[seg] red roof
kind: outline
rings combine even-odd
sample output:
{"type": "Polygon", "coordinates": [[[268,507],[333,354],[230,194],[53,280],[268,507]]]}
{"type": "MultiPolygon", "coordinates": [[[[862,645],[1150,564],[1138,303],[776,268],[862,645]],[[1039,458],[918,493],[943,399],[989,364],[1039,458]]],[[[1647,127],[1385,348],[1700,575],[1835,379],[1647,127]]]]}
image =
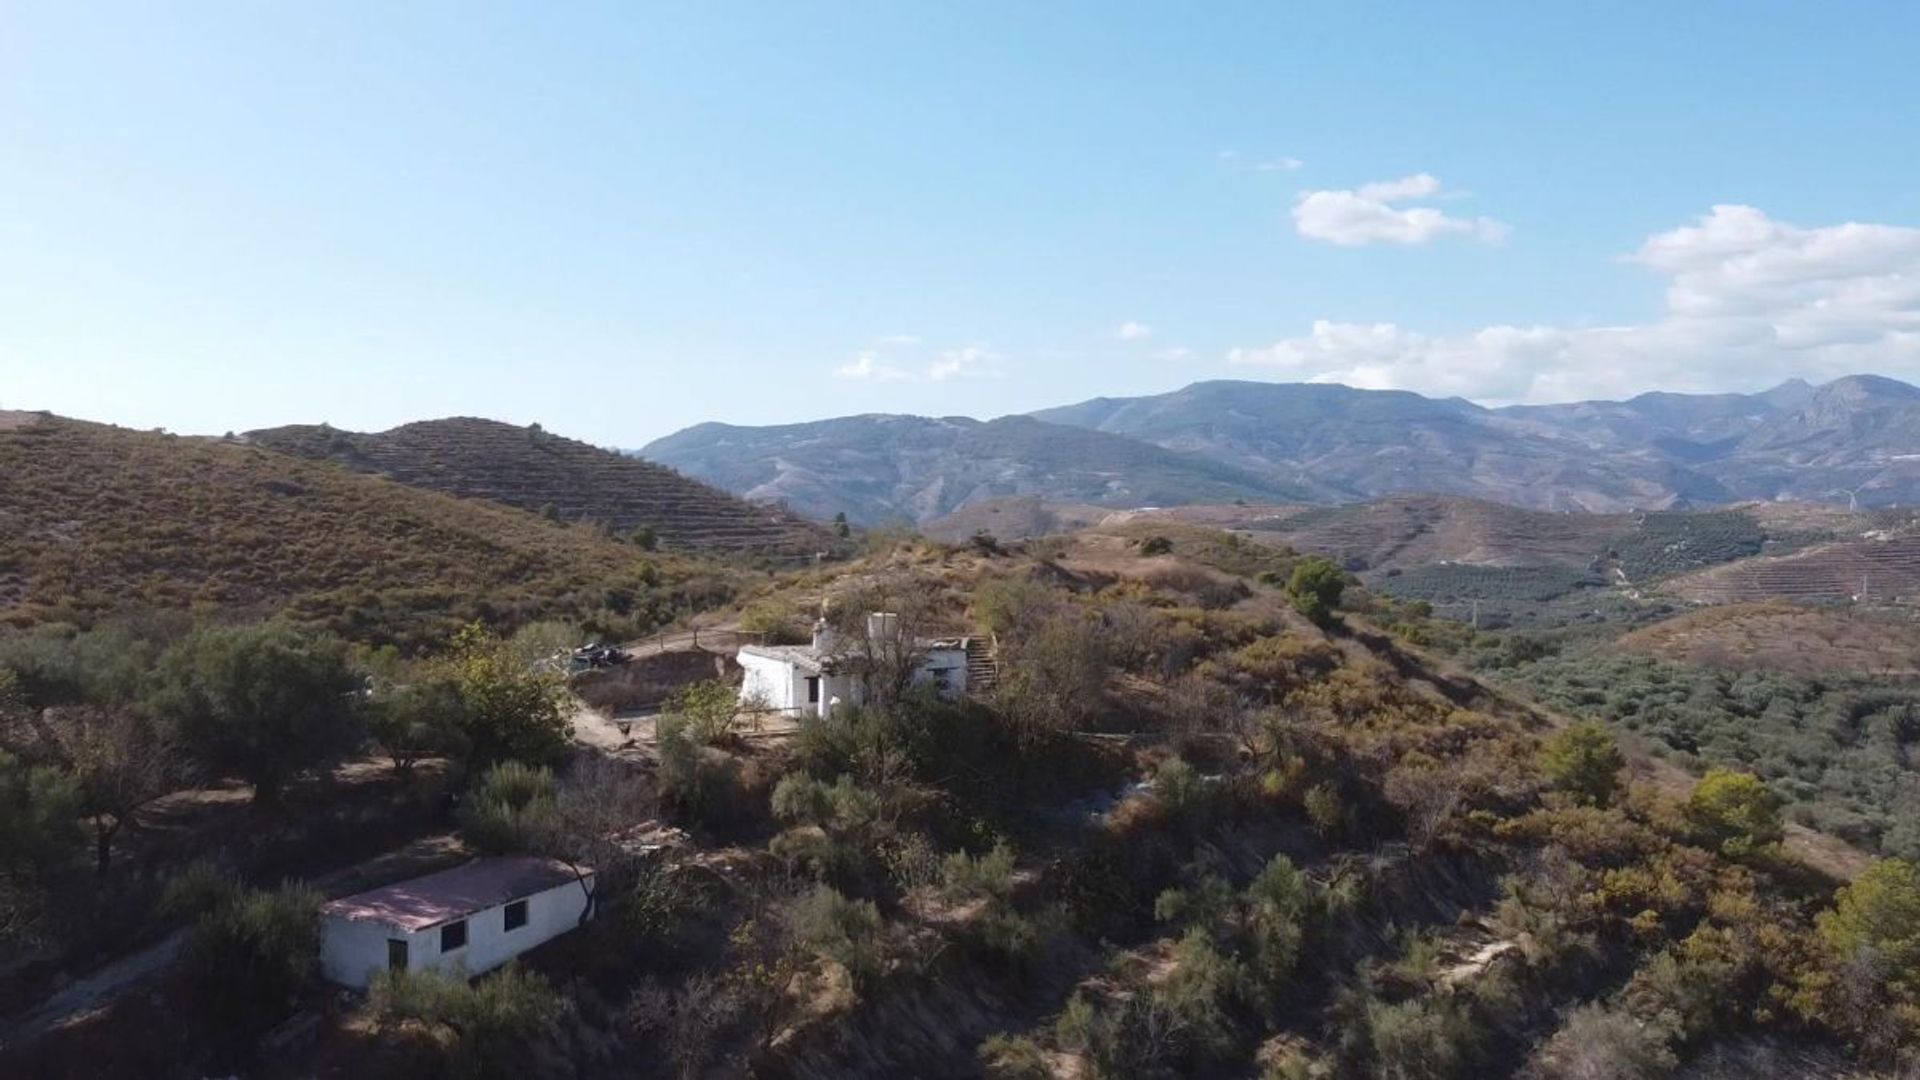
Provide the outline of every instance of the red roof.
{"type": "Polygon", "coordinates": [[[325,903],[322,913],[358,921],[374,921],[412,932],[457,919],[576,880],[575,871],[557,860],[528,856],[482,857],[457,867],[325,903]]]}

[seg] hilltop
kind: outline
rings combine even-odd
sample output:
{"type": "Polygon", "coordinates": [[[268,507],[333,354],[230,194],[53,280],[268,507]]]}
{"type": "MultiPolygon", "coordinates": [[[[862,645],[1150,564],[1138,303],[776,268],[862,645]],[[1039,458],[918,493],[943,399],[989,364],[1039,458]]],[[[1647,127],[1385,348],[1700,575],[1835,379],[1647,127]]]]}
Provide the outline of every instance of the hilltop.
{"type": "Polygon", "coordinates": [[[1119,508],[1230,501],[1349,503],[1405,493],[1463,497],[1552,512],[1614,513],[1784,499],[1873,507],[1920,501],[1920,390],[1892,379],[1852,375],[1817,387],[1796,381],[1756,394],[1647,393],[1627,400],[1489,408],[1465,400],[1329,385],[1207,380],[1166,394],[1092,400],[984,423],[969,419],[874,415],[764,428],[703,424],[649,444],[642,452],[737,493],[924,523],[985,499],[1018,494],[1119,508]]]}
{"type": "Polygon", "coordinates": [[[405,484],[467,498],[488,500],[570,521],[591,522],[624,533],[647,527],[666,548],[807,555],[835,546],[829,531],[780,508],[752,504],[664,467],[530,427],[524,428],[484,419],[454,418],[407,424],[381,433],[351,433],[318,424],[249,431],[247,441],[284,453],[337,462],[353,470],[382,475],[405,484]]]}
{"type": "Polygon", "coordinates": [[[283,612],[363,640],[409,643],[435,639],[460,622],[478,618],[508,625],[536,617],[568,617],[631,627],[670,615],[691,577],[712,575],[679,558],[653,556],[590,528],[566,526],[495,503],[459,499],[236,442],[137,431],[39,414],[16,414],[0,430],[0,624],[89,621],[118,613],[191,610],[231,616],[283,612]]]}

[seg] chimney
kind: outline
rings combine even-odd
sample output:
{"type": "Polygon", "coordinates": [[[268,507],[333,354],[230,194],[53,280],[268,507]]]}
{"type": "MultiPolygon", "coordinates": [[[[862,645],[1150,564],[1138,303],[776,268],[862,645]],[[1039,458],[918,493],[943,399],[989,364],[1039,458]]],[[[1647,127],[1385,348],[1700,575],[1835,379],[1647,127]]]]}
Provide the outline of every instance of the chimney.
{"type": "Polygon", "coordinates": [[[870,641],[875,643],[895,641],[899,633],[899,617],[897,613],[873,612],[867,616],[867,633],[870,641]]]}
{"type": "Polygon", "coordinates": [[[834,647],[834,636],[827,619],[823,617],[815,621],[812,633],[812,650],[819,655],[828,655],[834,647]]]}

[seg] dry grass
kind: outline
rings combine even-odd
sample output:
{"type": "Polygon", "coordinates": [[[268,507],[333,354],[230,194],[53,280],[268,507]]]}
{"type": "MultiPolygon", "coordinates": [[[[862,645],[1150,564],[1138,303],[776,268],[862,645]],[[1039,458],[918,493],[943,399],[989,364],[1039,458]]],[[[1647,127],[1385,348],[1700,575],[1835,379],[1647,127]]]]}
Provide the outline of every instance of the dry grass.
{"type": "Polygon", "coordinates": [[[1841,674],[1908,676],[1920,674],[1920,621],[1897,613],[1870,610],[1802,607],[1777,602],[1733,605],[1690,612],[1624,635],[1621,647],[1672,662],[1808,675],[1841,674]]]}
{"type": "Polygon", "coordinates": [[[0,433],[0,627],[59,621],[85,623],[110,614],[158,610],[189,610],[260,616],[283,612],[361,640],[416,644],[441,637],[457,623],[477,618],[505,626],[536,617],[615,620],[623,627],[648,625],[683,601],[690,586],[714,599],[726,593],[717,572],[680,558],[648,555],[590,528],[561,526],[493,503],[457,499],[232,442],[179,437],[51,418],[0,433]]]}

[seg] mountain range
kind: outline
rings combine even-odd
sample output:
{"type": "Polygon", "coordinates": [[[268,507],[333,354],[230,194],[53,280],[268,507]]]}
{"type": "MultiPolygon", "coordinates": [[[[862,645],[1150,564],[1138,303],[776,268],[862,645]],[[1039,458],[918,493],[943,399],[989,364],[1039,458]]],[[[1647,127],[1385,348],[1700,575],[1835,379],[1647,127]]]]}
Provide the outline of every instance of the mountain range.
{"type": "Polygon", "coordinates": [[[1206,380],[1159,396],[1103,398],[990,421],[872,414],[799,424],[749,428],[708,422],[656,440],[637,453],[754,500],[777,501],[817,518],[843,512],[857,522],[930,521],[972,504],[1013,496],[1114,507],[1245,500],[1340,503],[1406,493],[1464,496],[1544,510],[1610,512],[1788,499],[1872,506],[1920,502],[1920,388],[1879,376],[1854,375],[1816,386],[1795,379],[1759,394],[1646,393],[1626,400],[1490,408],[1462,399],[1328,385],[1206,380]]]}

